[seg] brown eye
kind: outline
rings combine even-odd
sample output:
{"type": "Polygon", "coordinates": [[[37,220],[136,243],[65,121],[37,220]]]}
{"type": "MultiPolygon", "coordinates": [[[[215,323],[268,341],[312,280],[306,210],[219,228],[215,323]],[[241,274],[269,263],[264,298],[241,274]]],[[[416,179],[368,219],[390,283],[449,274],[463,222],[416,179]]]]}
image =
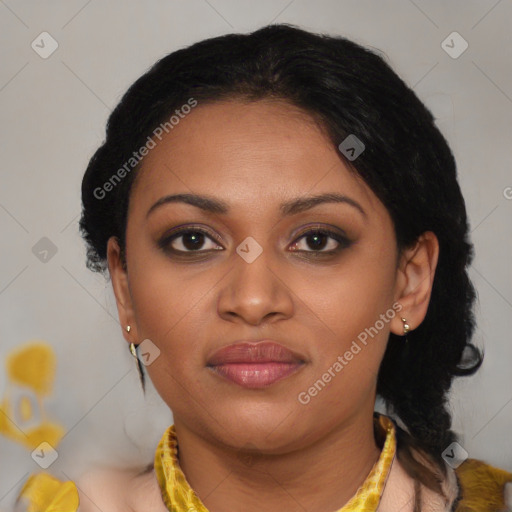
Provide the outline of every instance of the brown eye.
{"type": "Polygon", "coordinates": [[[294,242],[292,250],[298,252],[306,252],[331,254],[339,252],[342,248],[347,248],[351,243],[348,239],[339,233],[322,228],[317,228],[319,229],[310,230],[300,235],[296,242],[294,242]],[[306,242],[302,244],[304,248],[298,248],[300,239],[306,242]]]}
{"type": "Polygon", "coordinates": [[[158,242],[159,247],[167,251],[177,253],[186,253],[199,252],[222,249],[216,242],[213,236],[203,229],[197,228],[187,228],[175,231],[171,234],[166,235],[163,239],[158,242]],[[210,240],[210,244],[206,243],[210,240]]]}

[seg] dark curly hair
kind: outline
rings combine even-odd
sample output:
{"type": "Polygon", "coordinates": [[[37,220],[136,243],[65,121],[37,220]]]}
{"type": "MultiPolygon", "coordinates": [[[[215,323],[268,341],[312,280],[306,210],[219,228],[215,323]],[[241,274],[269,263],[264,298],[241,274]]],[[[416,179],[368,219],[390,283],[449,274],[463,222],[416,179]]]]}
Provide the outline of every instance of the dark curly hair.
{"type": "Polygon", "coordinates": [[[408,335],[408,344],[392,333],[378,375],[377,394],[384,399],[390,413],[398,417],[406,428],[397,427],[398,457],[412,477],[442,494],[441,477],[447,474],[441,453],[457,438],[451,427],[451,416],[445,405],[453,377],[473,374],[482,363],[483,353],[470,342],[474,327],[473,307],[475,292],[466,270],[473,257],[464,200],[457,181],[455,161],[447,142],[435,125],[433,116],[413,92],[376,51],[367,49],[345,38],[311,33],[288,24],[268,25],[250,34],[230,34],[205,40],[171,53],[158,61],[128,89],[108,120],[105,141],[90,160],[82,182],[82,212],[80,230],[88,245],[87,267],[106,274],[106,246],[111,235],[118,238],[124,259],[125,235],[129,197],[139,162],[105,193],[105,185],[113,175],[175,110],[193,99],[201,104],[237,98],[253,101],[268,98],[283,99],[308,113],[321,124],[336,148],[351,133],[365,143],[365,150],[355,161],[349,161],[339,152],[340,159],[364,180],[386,207],[392,218],[399,252],[412,245],[424,231],[433,231],[439,240],[440,252],[428,311],[422,324],[408,335]],[[417,449],[443,473],[432,471],[415,458],[417,449]]]}

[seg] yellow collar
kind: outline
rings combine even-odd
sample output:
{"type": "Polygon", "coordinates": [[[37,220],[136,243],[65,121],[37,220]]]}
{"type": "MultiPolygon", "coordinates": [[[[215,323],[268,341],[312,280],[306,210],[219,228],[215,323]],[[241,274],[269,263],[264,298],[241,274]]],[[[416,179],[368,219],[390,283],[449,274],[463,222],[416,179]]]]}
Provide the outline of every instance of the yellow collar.
{"type": "MultiPolygon", "coordinates": [[[[155,470],[165,505],[170,512],[187,512],[192,510],[199,512],[209,512],[191,487],[180,467],[177,455],[177,449],[178,445],[174,425],[171,425],[164,434],[157,448],[155,455],[155,470]]],[[[386,432],[386,438],[379,458],[363,483],[354,496],[338,512],[376,512],[396,451],[396,440],[394,424],[389,417],[382,415],[376,415],[374,419],[375,426],[386,432]]]]}

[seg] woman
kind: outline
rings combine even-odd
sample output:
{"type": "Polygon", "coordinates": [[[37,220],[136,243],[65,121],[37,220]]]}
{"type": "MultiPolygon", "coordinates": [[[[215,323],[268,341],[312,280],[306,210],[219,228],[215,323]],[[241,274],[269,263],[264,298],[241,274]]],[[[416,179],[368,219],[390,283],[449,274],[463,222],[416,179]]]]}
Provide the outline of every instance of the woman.
{"type": "Polygon", "coordinates": [[[165,56],[131,86],[108,120],[106,140],[93,156],[83,179],[81,231],[88,245],[88,268],[110,274],[123,333],[142,373],[146,370],[159,393],[173,412],[174,423],[163,435],[152,464],[138,472],[93,472],[75,483],[61,483],[49,476],[31,479],[20,494],[38,510],[75,510],[79,497],[81,510],[230,511],[434,511],[505,510],[506,482],[512,481],[512,474],[467,457],[452,430],[446,399],[453,377],[473,374],[482,363],[482,355],[472,344],[474,290],[466,270],[473,257],[464,202],[456,178],[455,159],[428,110],[380,56],[343,38],[312,34],[288,25],[273,25],[247,35],[228,35],[207,40],[165,56]],[[374,412],[376,396],[385,402],[387,415],[374,412]]]}

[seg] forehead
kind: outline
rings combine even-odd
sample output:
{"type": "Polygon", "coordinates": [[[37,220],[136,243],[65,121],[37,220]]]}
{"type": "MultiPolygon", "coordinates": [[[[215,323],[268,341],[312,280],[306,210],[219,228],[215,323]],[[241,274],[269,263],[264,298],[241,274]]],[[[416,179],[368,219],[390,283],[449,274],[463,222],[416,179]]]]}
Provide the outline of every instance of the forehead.
{"type": "Polygon", "coordinates": [[[269,100],[246,102],[235,100],[198,105],[173,128],[144,158],[132,191],[133,204],[147,209],[163,195],[173,193],[199,193],[223,198],[236,208],[258,212],[265,206],[272,206],[282,202],[284,198],[329,192],[338,192],[355,196],[371,208],[378,207],[378,200],[362,180],[343,163],[337,150],[321,127],[309,114],[283,101],[269,100]]]}

